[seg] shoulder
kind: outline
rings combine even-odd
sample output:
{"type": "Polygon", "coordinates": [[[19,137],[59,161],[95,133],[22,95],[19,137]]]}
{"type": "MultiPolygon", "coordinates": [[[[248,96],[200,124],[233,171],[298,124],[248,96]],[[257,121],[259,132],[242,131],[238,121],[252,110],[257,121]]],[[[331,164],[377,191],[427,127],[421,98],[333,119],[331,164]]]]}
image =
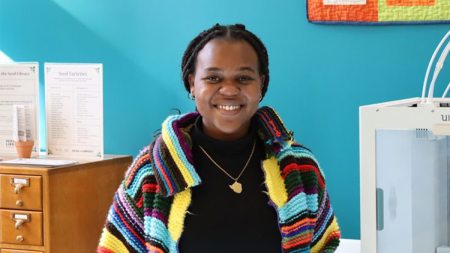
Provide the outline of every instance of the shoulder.
{"type": "Polygon", "coordinates": [[[295,159],[297,163],[307,163],[312,164],[318,167],[319,167],[319,164],[312,151],[308,148],[303,145],[298,143],[294,141],[288,141],[281,149],[279,155],[278,153],[279,159],[279,160],[286,159],[295,159]]]}
{"type": "Polygon", "coordinates": [[[154,173],[151,160],[151,152],[153,143],[140,150],[138,154],[128,168],[125,174],[125,178],[123,182],[124,189],[129,189],[139,187],[143,184],[143,182],[149,179],[154,178],[154,173]]]}
{"type": "Polygon", "coordinates": [[[318,161],[312,151],[308,148],[296,142],[290,142],[281,150],[278,156],[278,160],[281,167],[282,173],[286,176],[291,173],[299,173],[310,183],[318,184],[322,188],[324,185],[325,178],[322,170],[318,161]]]}

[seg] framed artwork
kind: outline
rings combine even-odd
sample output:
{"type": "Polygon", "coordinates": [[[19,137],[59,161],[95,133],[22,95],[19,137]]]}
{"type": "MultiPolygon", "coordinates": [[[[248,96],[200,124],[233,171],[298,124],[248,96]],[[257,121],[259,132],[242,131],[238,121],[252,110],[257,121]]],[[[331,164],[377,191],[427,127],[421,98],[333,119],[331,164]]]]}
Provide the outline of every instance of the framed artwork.
{"type": "Polygon", "coordinates": [[[307,9],[308,21],[316,23],[348,23],[375,24],[410,23],[439,23],[450,22],[450,0],[307,0],[307,9]]]}

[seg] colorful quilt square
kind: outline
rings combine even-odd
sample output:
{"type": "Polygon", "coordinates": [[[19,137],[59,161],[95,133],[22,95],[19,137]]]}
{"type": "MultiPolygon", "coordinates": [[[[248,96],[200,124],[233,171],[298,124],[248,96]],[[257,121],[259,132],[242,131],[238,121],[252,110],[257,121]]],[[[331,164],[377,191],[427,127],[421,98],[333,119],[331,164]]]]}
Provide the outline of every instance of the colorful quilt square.
{"type": "Polygon", "coordinates": [[[450,0],[307,0],[307,5],[308,19],[310,22],[331,23],[373,23],[377,24],[390,23],[433,23],[450,22],[450,0]]]}
{"type": "Polygon", "coordinates": [[[387,0],[387,5],[396,6],[431,6],[435,5],[436,1],[437,0],[387,0]]]}

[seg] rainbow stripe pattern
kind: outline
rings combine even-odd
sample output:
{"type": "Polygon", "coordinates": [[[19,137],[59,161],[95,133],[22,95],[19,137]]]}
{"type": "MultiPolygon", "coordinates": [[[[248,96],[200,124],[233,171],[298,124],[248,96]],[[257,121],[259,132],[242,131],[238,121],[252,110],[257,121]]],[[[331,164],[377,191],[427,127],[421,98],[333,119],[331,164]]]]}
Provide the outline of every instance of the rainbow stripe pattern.
{"type": "MultiPolygon", "coordinates": [[[[163,122],[161,135],[151,144],[140,152],[128,169],[125,178],[116,193],[97,249],[98,253],[152,252],[150,253],[179,253],[177,243],[182,235],[184,222],[192,197],[191,193],[201,181],[193,165],[189,132],[198,116],[197,112],[183,115],[171,116],[163,122]]],[[[272,204],[277,211],[281,237],[280,252],[289,253],[323,253],[334,252],[339,245],[340,231],[325,186],[325,179],[317,161],[308,149],[294,142],[292,134],[285,127],[277,113],[271,107],[261,107],[255,115],[258,123],[258,136],[265,142],[266,158],[262,163],[267,190],[272,204]]]]}

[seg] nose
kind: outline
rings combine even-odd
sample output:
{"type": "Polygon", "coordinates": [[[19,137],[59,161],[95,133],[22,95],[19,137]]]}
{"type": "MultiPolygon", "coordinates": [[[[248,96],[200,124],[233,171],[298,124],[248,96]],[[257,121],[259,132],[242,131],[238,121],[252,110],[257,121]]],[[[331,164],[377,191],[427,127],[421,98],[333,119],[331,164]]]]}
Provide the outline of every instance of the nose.
{"type": "Polygon", "coordinates": [[[241,89],[240,88],[239,84],[232,80],[228,80],[223,82],[219,90],[220,94],[226,96],[234,96],[238,95],[241,89]]]}

